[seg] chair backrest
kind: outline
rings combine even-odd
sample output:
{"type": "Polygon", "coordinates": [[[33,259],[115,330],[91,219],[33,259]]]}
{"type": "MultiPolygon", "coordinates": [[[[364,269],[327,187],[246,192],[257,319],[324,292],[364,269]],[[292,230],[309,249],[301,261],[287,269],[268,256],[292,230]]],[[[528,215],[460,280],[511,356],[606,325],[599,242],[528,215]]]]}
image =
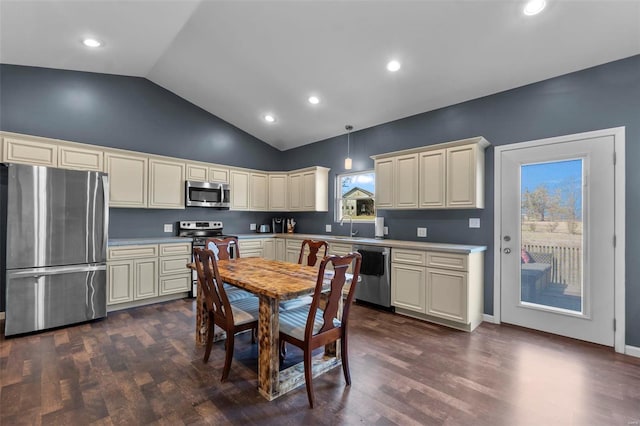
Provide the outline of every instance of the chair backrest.
{"type": "Polygon", "coordinates": [[[205,248],[212,251],[218,260],[227,260],[231,258],[232,249],[234,252],[234,257],[239,259],[240,255],[238,240],[236,237],[231,237],[219,238],[215,237],[213,238],[208,238],[205,243],[205,248]]]}
{"type": "Polygon", "coordinates": [[[338,317],[338,311],[342,294],[343,288],[346,282],[346,272],[350,265],[354,264],[352,270],[352,280],[348,295],[344,302],[341,319],[341,328],[346,328],[348,320],[349,310],[353,300],[360,270],[362,257],[359,253],[354,252],[344,256],[331,255],[323,259],[319,267],[318,276],[311,306],[309,312],[305,329],[305,340],[309,340],[314,335],[313,330],[317,311],[320,306],[321,298],[325,298],[323,310],[323,324],[315,336],[325,333],[337,328],[333,319],[338,317]],[[325,270],[328,264],[332,264],[334,274],[330,281],[330,285],[328,291],[325,282],[325,270]]]}
{"type": "Polygon", "coordinates": [[[194,257],[198,279],[198,285],[201,287],[207,311],[213,312],[216,324],[223,326],[230,324],[233,325],[233,320],[231,307],[218,271],[216,255],[211,250],[194,248],[194,257]]]}
{"type": "Polygon", "coordinates": [[[307,260],[307,266],[315,266],[317,262],[318,258],[318,253],[320,249],[324,247],[324,251],[320,259],[326,257],[328,249],[328,243],[325,241],[317,240],[309,240],[307,239],[302,242],[301,250],[299,256],[298,263],[303,264],[304,255],[305,251],[305,247],[309,246],[309,254],[307,260]]]}

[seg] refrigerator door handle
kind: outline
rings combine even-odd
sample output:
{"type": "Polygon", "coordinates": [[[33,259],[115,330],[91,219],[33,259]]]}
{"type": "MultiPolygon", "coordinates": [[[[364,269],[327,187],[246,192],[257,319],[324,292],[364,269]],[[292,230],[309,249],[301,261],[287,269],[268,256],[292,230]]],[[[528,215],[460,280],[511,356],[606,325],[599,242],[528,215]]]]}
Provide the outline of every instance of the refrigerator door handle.
{"type": "Polygon", "coordinates": [[[108,176],[104,175],[106,176],[102,176],[103,187],[104,205],[104,210],[103,243],[103,257],[105,260],[107,256],[108,236],[109,212],[109,185],[108,176]]]}
{"type": "Polygon", "coordinates": [[[28,277],[38,277],[50,275],[55,275],[69,273],[84,272],[99,271],[106,270],[106,264],[96,264],[92,265],[70,266],[47,267],[45,268],[37,268],[17,270],[7,270],[7,278],[28,277]]]}

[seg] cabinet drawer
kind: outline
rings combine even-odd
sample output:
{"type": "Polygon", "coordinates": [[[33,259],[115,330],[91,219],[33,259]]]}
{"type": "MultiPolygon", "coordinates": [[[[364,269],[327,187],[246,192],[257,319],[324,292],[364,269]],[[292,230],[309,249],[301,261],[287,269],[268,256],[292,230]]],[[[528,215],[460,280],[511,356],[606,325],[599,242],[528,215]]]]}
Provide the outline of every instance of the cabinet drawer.
{"type": "Polygon", "coordinates": [[[160,256],[167,256],[186,255],[184,254],[191,255],[191,243],[187,242],[183,243],[161,244],[160,247],[160,256]]]}
{"type": "Polygon", "coordinates": [[[423,266],[426,265],[426,252],[422,251],[401,249],[392,249],[392,262],[396,263],[400,263],[423,266]]]}
{"type": "Polygon", "coordinates": [[[239,240],[239,245],[241,256],[244,257],[244,251],[251,250],[261,250],[263,247],[263,239],[252,239],[248,240],[239,240]]]}
{"type": "Polygon", "coordinates": [[[352,249],[352,245],[331,243],[329,247],[329,253],[332,254],[337,254],[344,255],[349,253],[353,251],[352,249]]]}
{"type": "Polygon", "coordinates": [[[115,260],[132,258],[147,257],[158,257],[158,246],[156,243],[151,245],[137,245],[114,247],[108,249],[107,260],[115,260]]]}
{"type": "Polygon", "coordinates": [[[179,273],[183,273],[188,272],[186,265],[191,262],[191,258],[190,254],[185,256],[181,256],[162,258],[160,260],[160,275],[174,274],[179,273]]]}
{"type": "Polygon", "coordinates": [[[159,284],[159,291],[160,295],[163,295],[177,293],[186,292],[190,290],[191,282],[191,274],[180,274],[178,275],[172,275],[168,276],[160,277],[159,284]]]}
{"type": "Polygon", "coordinates": [[[286,242],[286,249],[289,250],[296,250],[299,252],[302,245],[302,240],[291,239],[287,239],[286,242]]]}
{"type": "Polygon", "coordinates": [[[261,249],[252,249],[250,250],[245,250],[241,251],[241,257],[243,258],[256,257],[263,257],[263,250],[261,249]]]}
{"type": "Polygon", "coordinates": [[[463,271],[467,271],[467,262],[468,256],[465,254],[445,253],[439,252],[427,252],[427,266],[432,267],[463,271]]]}

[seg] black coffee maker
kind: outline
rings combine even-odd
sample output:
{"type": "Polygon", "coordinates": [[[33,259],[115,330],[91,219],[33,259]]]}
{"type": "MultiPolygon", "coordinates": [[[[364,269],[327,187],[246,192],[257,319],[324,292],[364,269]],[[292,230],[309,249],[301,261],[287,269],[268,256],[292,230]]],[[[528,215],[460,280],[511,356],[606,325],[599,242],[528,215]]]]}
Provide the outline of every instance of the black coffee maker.
{"type": "Polygon", "coordinates": [[[272,219],[272,228],[271,228],[273,233],[287,233],[286,218],[282,217],[275,217],[273,218],[272,219]]]}

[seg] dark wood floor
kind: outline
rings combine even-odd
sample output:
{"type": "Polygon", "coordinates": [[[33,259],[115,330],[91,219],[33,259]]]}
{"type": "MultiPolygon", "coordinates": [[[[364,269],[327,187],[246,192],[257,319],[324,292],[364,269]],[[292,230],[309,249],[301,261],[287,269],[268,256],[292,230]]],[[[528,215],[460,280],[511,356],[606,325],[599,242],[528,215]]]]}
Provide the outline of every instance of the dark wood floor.
{"type": "Polygon", "coordinates": [[[615,354],[612,349],[513,327],[484,324],[470,334],[359,306],[353,307],[350,340],[352,386],[346,388],[340,368],[315,379],[316,409],[309,409],[304,387],[269,403],[256,391],[255,350],[248,336],[240,336],[228,383],[219,383],[224,351],[220,344],[215,345],[208,365],[201,363],[203,349],[194,344],[195,313],[193,300],[182,300],[114,313],[104,320],[18,338],[0,339],[0,421],[1,425],[167,424],[275,424],[526,425],[640,425],[640,359],[615,354]]]}

